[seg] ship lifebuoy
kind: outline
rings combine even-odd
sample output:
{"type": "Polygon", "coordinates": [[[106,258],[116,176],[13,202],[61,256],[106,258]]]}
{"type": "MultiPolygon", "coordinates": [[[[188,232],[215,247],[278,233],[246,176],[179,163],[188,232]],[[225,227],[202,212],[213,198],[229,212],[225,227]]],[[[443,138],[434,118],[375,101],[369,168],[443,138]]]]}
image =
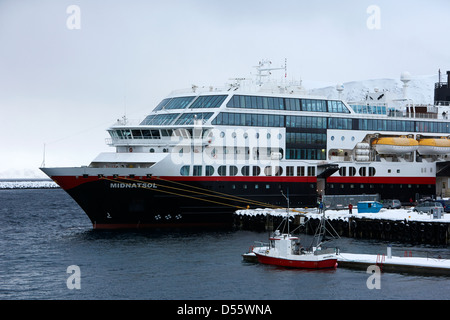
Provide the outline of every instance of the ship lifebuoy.
{"type": "Polygon", "coordinates": [[[132,151],[133,153],[133,148],[131,146],[129,149],[130,154],[132,151]]]}

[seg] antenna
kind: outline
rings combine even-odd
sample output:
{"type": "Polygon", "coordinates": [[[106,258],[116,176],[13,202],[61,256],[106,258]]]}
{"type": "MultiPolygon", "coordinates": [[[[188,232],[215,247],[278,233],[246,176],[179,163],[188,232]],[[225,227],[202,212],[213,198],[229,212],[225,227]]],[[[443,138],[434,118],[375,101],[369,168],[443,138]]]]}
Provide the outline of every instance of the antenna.
{"type": "Polygon", "coordinates": [[[287,77],[287,58],[285,58],[285,80],[287,77]]]}
{"type": "Polygon", "coordinates": [[[289,219],[290,219],[289,215],[290,211],[289,198],[289,187],[287,190],[287,197],[283,192],[283,190],[280,190],[283,197],[286,199],[287,203],[287,226],[288,234],[290,233],[289,226],[289,219]]]}
{"type": "Polygon", "coordinates": [[[271,67],[272,62],[268,60],[263,60],[259,62],[258,66],[255,66],[256,69],[258,73],[257,74],[257,85],[261,85],[260,86],[263,84],[262,79],[262,77],[268,77],[272,74],[271,73],[270,71],[275,70],[286,70],[286,66],[284,67],[275,68],[271,67]]]}

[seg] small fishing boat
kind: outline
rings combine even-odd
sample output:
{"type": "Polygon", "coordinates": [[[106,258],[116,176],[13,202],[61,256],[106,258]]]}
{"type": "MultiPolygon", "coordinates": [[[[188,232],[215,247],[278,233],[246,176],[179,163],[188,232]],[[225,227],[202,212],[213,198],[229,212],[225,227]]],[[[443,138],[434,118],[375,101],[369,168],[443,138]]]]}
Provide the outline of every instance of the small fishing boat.
{"type": "Polygon", "coordinates": [[[321,221],[317,229],[310,247],[306,249],[303,247],[298,237],[289,232],[289,207],[288,212],[282,223],[287,230],[286,234],[278,229],[269,237],[269,243],[258,246],[251,247],[250,252],[244,255],[244,260],[251,261],[255,255],[257,260],[260,263],[285,267],[314,269],[333,268],[337,267],[338,251],[333,248],[327,249],[323,247],[324,243],[339,237],[336,232],[328,222],[325,216],[325,212],[323,212],[321,221]],[[326,227],[327,222],[331,228],[332,232],[326,227]],[[326,238],[329,234],[331,238],[326,238]]]}
{"type": "Polygon", "coordinates": [[[269,247],[264,251],[255,251],[258,262],[265,264],[287,267],[312,269],[333,268],[337,267],[337,257],[335,249],[322,249],[321,246],[313,247],[312,250],[305,250],[301,245],[299,238],[290,234],[282,233],[281,234],[278,229],[269,239],[269,247]]]}

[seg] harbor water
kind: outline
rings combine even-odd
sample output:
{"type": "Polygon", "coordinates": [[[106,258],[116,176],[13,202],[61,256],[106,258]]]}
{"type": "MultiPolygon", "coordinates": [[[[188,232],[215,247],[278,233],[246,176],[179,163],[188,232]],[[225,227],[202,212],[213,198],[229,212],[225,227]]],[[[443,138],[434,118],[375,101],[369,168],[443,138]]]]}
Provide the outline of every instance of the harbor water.
{"type": "MultiPolygon", "coordinates": [[[[48,299],[69,300],[75,299],[88,300],[108,299],[195,300],[343,300],[450,299],[450,276],[435,276],[401,273],[382,273],[379,278],[380,288],[369,288],[370,274],[365,271],[341,268],[326,270],[297,270],[244,262],[241,255],[247,251],[254,241],[266,241],[268,236],[266,232],[235,230],[149,230],[103,231],[94,230],[86,215],[62,189],[2,189],[0,193],[0,300],[48,299]]],[[[343,252],[375,254],[386,254],[387,244],[392,245],[392,255],[402,255],[406,252],[415,256],[450,258],[449,248],[443,246],[411,245],[371,240],[341,238],[337,244],[343,252]]],[[[309,238],[305,234],[303,242],[308,242],[309,238]]]]}

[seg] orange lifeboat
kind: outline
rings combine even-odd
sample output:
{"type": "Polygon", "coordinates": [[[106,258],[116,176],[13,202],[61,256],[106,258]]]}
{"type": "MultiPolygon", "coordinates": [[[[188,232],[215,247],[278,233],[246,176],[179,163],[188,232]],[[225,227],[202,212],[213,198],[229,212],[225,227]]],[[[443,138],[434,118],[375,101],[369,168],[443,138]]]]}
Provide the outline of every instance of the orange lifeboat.
{"type": "Polygon", "coordinates": [[[439,155],[450,154],[450,139],[447,137],[443,137],[441,138],[421,138],[419,141],[419,145],[418,150],[419,154],[424,155],[439,155]]]}
{"type": "Polygon", "coordinates": [[[418,149],[419,145],[418,141],[412,138],[410,138],[403,136],[398,137],[384,137],[378,138],[372,141],[372,145],[374,147],[378,154],[394,154],[399,155],[414,152],[418,149]]]}

